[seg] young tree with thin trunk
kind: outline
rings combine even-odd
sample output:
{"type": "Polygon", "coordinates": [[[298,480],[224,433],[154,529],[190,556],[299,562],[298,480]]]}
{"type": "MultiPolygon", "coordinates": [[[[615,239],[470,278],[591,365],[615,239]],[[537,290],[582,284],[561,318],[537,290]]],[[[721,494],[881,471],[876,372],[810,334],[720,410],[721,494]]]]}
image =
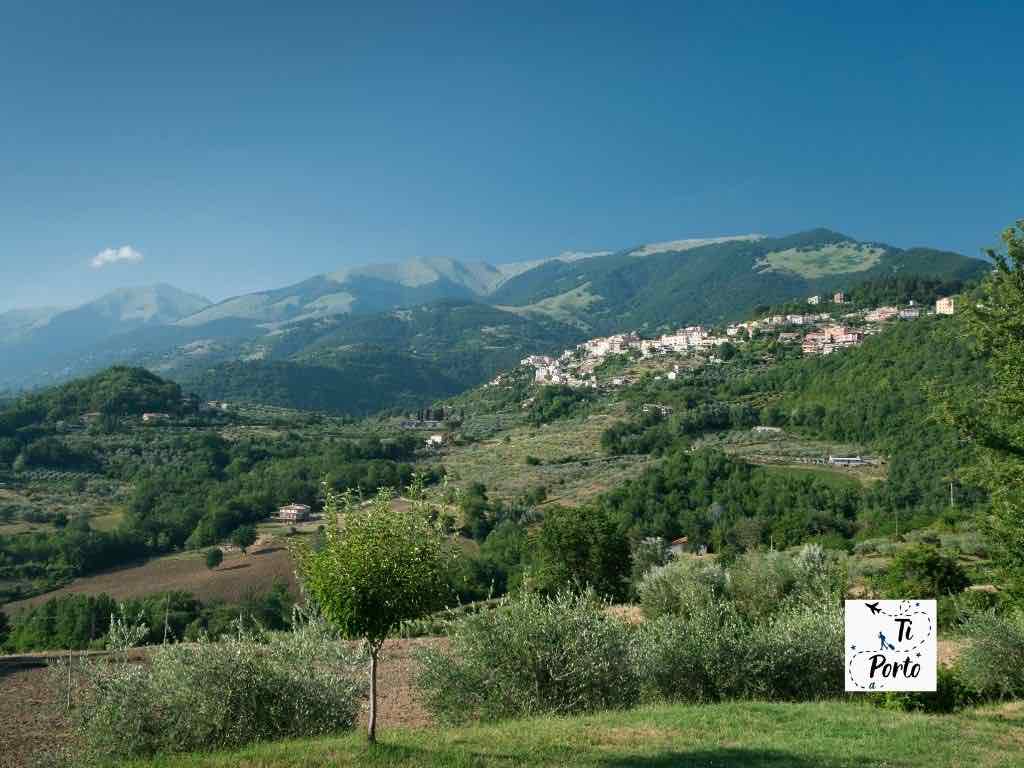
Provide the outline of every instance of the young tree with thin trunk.
{"type": "Polygon", "coordinates": [[[414,504],[404,508],[392,508],[392,492],[383,489],[367,504],[358,504],[350,493],[338,495],[326,489],[324,545],[316,551],[301,541],[292,545],[299,575],[310,598],[316,602],[325,618],[349,638],[363,640],[369,654],[369,698],[368,741],[376,742],[378,658],[385,639],[403,622],[421,617],[441,607],[447,594],[447,565],[453,553],[424,500],[422,480],[415,477],[408,493],[414,504]]]}

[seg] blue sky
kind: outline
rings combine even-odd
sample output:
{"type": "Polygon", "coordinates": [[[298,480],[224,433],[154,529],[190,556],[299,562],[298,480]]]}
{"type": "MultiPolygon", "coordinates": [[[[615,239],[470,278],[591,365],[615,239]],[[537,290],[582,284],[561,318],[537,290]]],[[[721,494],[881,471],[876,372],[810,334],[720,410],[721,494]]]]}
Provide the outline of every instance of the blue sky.
{"type": "Polygon", "coordinates": [[[975,254],[1024,211],[1024,105],[1018,44],[1024,13],[1021,3],[629,3],[491,3],[37,2],[6,1],[0,26],[0,307],[78,303],[115,287],[163,281],[216,298],[282,285],[350,264],[430,256],[507,261],[554,255],[564,250],[618,248],[646,241],[752,232],[782,234],[819,225],[901,246],[924,244],[975,254]],[[142,257],[89,266],[98,253],[127,246],[142,257]]]}

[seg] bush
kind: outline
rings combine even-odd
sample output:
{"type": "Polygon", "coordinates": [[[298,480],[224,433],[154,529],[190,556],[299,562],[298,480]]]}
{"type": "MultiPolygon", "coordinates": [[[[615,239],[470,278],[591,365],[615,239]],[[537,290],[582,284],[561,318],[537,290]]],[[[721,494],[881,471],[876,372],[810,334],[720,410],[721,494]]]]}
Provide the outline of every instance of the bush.
{"type": "Polygon", "coordinates": [[[744,620],[732,604],[725,602],[690,614],[688,619],[665,615],[641,626],[635,655],[637,667],[648,694],[661,699],[697,703],[731,699],[810,700],[838,695],[842,692],[843,670],[843,621],[838,605],[825,609],[793,603],[784,606],[774,616],[750,621],[744,620]]]}
{"type": "Polygon", "coordinates": [[[715,561],[689,558],[679,558],[663,566],[651,568],[642,579],[638,590],[643,611],[649,619],[670,614],[687,618],[696,613],[702,613],[706,607],[723,599],[726,591],[726,573],[715,561]]]}
{"type": "Polygon", "coordinates": [[[967,685],[987,698],[1003,699],[1024,697],[1024,619],[1019,614],[1015,617],[1002,617],[991,611],[978,613],[967,619],[963,626],[964,633],[972,639],[961,654],[959,662],[962,678],[967,685]]]}
{"type": "Polygon", "coordinates": [[[803,701],[839,696],[844,690],[844,626],[843,611],[839,602],[811,604],[793,602],[785,605],[772,617],[752,624],[746,636],[741,664],[744,683],[736,693],[737,697],[803,701]]]}
{"type": "Polygon", "coordinates": [[[630,649],[632,631],[627,625],[603,612],[603,605],[591,591],[581,596],[563,592],[550,599],[529,592],[492,610],[471,616],[452,626],[449,650],[428,649],[420,654],[421,666],[415,684],[422,691],[427,709],[441,721],[460,722],[475,718],[486,720],[531,716],[545,713],[570,714],[632,706],[639,701],[640,685],[630,649]]]}
{"type": "Polygon", "coordinates": [[[634,662],[643,681],[645,697],[699,703],[717,701],[738,686],[735,663],[738,639],[742,632],[742,624],[732,607],[726,602],[719,611],[705,609],[689,613],[687,620],[666,613],[639,626],[634,653],[634,662]]]}
{"type": "MultiPolygon", "coordinates": [[[[353,727],[364,691],[363,675],[355,673],[355,658],[318,624],[308,624],[290,633],[277,635],[242,633],[217,643],[204,639],[194,645],[164,645],[155,650],[149,664],[111,663],[107,660],[82,660],[81,677],[76,693],[75,726],[85,754],[76,756],[76,765],[89,758],[98,761],[163,753],[232,748],[255,741],[325,735],[353,727]]],[[[61,681],[68,672],[57,669],[61,681]]]]}
{"type": "Polygon", "coordinates": [[[220,566],[223,561],[223,551],[219,548],[213,548],[206,552],[205,561],[206,567],[211,570],[215,569],[220,566]]]}
{"type": "Polygon", "coordinates": [[[730,603],[742,620],[753,621],[767,617],[789,602],[800,602],[815,605],[838,604],[845,592],[847,577],[844,556],[809,543],[792,556],[782,553],[748,552],[736,560],[726,572],[718,562],[705,559],[679,558],[662,567],[649,570],[639,586],[640,601],[646,615],[651,618],[663,615],[674,615],[686,619],[704,610],[717,610],[723,602],[730,603]]]}
{"type": "Polygon", "coordinates": [[[729,594],[741,615],[750,618],[768,616],[796,588],[797,577],[792,559],[783,553],[775,552],[767,553],[751,552],[738,559],[729,570],[729,594]]]}
{"type": "Polygon", "coordinates": [[[933,546],[923,545],[912,545],[896,553],[883,586],[886,596],[894,599],[909,598],[936,598],[949,594],[958,594],[970,585],[970,580],[956,559],[933,546]]]}
{"type": "Polygon", "coordinates": [[[892,691],[870,695],[872,703],[890,710],[939,714],[953,713],[970,706],[980,703],[981,697],[962,680],[962,674],[959,669],[940,665],[937,670],[937,692],[904,692],[892,691]]]}

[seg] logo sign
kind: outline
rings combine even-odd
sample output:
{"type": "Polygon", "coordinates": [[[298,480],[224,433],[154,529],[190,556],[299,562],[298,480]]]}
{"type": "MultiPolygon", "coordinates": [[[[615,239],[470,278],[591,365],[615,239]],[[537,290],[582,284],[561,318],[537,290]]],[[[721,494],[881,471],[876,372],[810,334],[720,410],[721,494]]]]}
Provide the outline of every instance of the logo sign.
{"type": "Polygon", "coordinates": [[[846,600],[845,605],[846,675],[845,688],[847,692],[895,691],[936,691],[937,641],[936,600],[846,600]]]}

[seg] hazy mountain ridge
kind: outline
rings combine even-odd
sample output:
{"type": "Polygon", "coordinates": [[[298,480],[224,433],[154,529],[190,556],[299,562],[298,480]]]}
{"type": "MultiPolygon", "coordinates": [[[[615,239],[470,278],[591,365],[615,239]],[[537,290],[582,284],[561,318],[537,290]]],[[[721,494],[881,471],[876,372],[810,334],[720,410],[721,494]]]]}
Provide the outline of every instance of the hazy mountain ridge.
{"type": "MultiPolygon", "coordinates": [[[[118,289],[73,309],[56,312],[39,320],[24,332],[0,346],[7,365],[0,377],[0,384],[21,384],[43,374],[59,377],[58,372],[80,355],[115,336],[147,327],[162,327],[194,313],[211,304],[207,299],[164,284],[150,286],[118,289]]],[[[26,311],[19,311],[23,317],[26,311]]]]}
{"type": "Polygon", "coordinates": [[[0,344],[16,342],[35,329],[45,324],[54,316],[64,311],[64,308],[56,307],[35,307],[37,308],[15,309],[0,313],[0,344]]]}
{"type": "MultiPolygon", "coordinates": [[[[145,365],[167,376],[194,376],[216,365],[276,360],[321,365],[309,356],[355,345],[379,345],[401,354],[424,355],[410,324],[399,321],[403,313],[431,326],[429,346],[434,362],[463,350],[491,356],[494,350],[541,350],[547,340],[692,323],[715,323],[743,317],[752,307],[850,287],[859,282],[904,274],[968,279],[988,269],[985,261],[925,248],[903,250],[820,229],[780,238],[748,235],[657,242],[616,251],[566,252],[552,258],[498,265],[441,258],[361,266],[317,276],[283,288],[237,296],[215,304],[167,286],[117,291],[81,307],[32,322],[31,313],[11,317],[8,326],[29,329],[1,348],[10,364],[0,374],[0,387],[29,387],[54,383],[118,363],[145,365]],[[462,306],[474,306],[477,327],[461,328],[462,306]],[[489,327],[512,330],[489,333],[489,327]]],[[[487,374],[491,366],[483,365],[459,379],[464,383],[487,374]]]]}

